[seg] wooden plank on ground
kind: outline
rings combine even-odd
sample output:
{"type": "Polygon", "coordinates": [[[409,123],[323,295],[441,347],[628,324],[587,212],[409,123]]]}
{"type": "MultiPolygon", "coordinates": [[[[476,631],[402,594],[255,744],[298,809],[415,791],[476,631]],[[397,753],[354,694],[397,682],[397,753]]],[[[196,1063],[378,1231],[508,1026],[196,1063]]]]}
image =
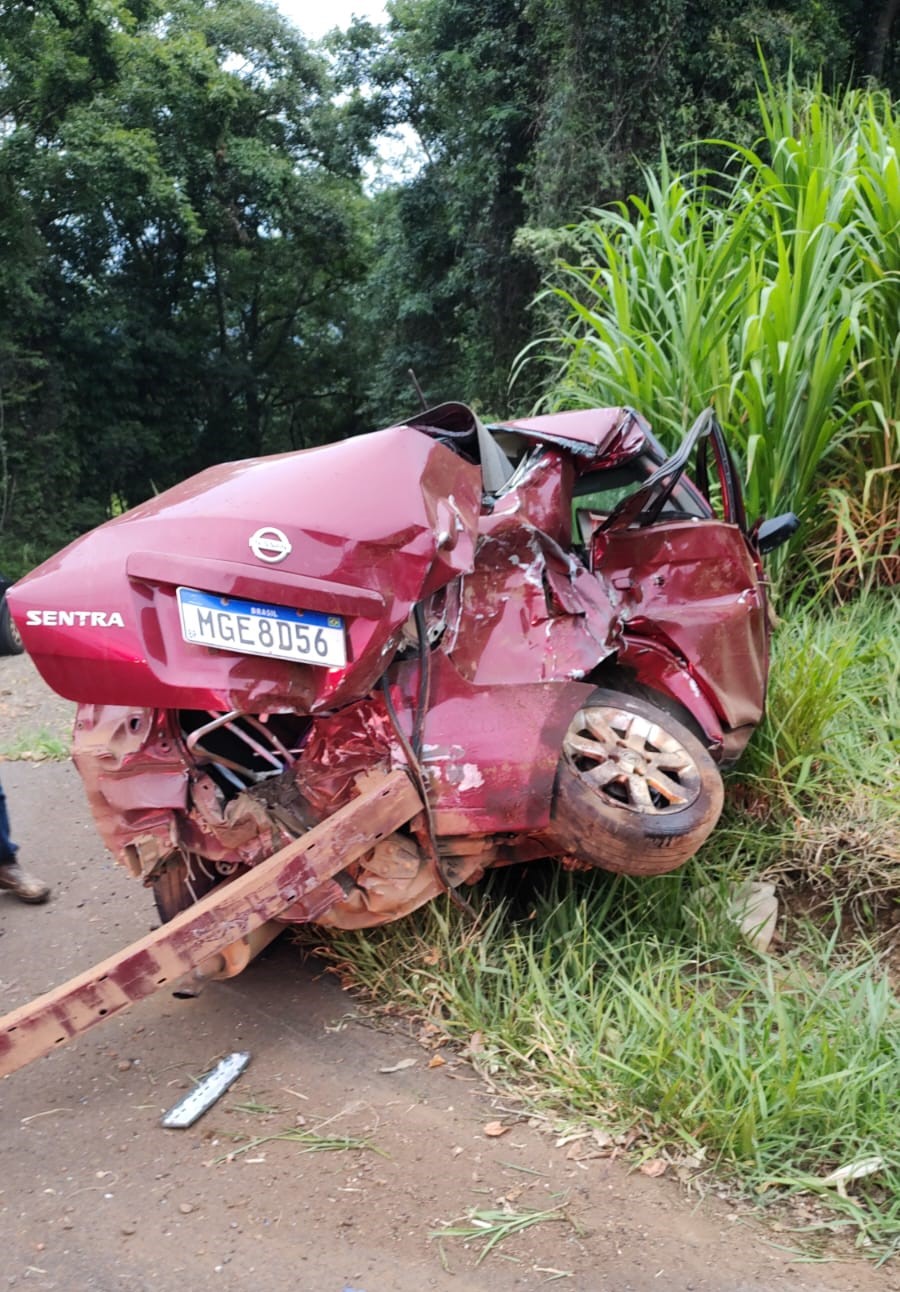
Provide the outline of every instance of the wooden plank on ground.
{"type": "Polygon", "coordinates": [[[216,888],[168,923],[85,972],[0,1019],[0,1077],[14,1071],[179,978],[310,893],[420,811],[422,802],[405,772],[397,771],[263,862],[226,885],[216,888]]]}

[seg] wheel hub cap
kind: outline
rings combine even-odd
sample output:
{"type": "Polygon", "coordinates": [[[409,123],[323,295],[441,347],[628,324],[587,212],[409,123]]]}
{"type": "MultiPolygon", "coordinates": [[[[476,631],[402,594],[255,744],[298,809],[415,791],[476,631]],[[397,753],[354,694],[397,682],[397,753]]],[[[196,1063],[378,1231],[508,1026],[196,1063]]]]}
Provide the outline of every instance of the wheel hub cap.
{"type": "Polygon", "coordinates": [[[564,754],[588,785],[612,804],[638,812],[658,815],[680,810],[696,801],[701,785],[700,773],[692,757],[677,738],[669,733],[660,722],[614,707],[595,705],[580,710],[571,723],[564,741],[564,754]]]}

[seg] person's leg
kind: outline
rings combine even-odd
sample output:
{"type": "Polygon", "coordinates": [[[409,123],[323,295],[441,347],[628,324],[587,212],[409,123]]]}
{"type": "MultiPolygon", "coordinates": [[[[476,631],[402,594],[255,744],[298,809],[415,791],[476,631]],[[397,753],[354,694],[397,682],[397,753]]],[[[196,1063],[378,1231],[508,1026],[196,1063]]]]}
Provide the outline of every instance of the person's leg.
{"type": "Polygon", "coordinates": [[[6,797],[0,784],[0,890],[8,891],[23,901],[31,903],[39,903],[46,900],[50,892],[50,887],[43,881],[26,871],[19,865],[17,860],[18,848],[10,837],[10,827],[6,797]]]}
{"type": "Polygon", "coordinates": [[[15,862],[18,849],[11,839],[8,812],[5,795],[0,783],[0,865],[7,865],[15,862]]]}

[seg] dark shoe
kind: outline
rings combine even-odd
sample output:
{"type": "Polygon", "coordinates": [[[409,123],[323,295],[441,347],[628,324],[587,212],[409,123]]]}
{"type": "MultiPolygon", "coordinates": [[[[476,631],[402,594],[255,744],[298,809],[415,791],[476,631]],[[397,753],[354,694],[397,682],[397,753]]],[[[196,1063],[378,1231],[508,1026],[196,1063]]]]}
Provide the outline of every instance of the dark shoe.
{"type": "Polygon", "coordinates": [[[25,870],[17,864],[0,866],[0,890],[7,890],[23,902],[37,904],[46,901],[50,894],[50,886],[25,870]]]}

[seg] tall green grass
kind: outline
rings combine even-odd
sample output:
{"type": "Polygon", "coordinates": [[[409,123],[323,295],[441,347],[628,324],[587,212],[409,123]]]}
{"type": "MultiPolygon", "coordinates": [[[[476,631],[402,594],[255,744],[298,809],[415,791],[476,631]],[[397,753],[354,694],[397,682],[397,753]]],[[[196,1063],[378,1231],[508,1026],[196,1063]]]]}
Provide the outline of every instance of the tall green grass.
{"type": "Polygon", "coordinates": [[[793,604],[774,638],[767,715],[736,770],[729,777],[726,811],[714,837],[718,852],[735,855],[741,865],[778,881],[784,897],[798,891],[806,905],[837,912],[837,919],[874,926],[900,904],[900,659],[896,647],[899,604],[895,593],[864,594],[845,606],[833,606],[824,596],[814,605],[793,604]]]}
{"type": "Polygon", "coordinates": [[[900,559],[900,526],[894,513],[900,476],[900,420],[897,327],[900,296],[900,121],[888,97],[873,91],[830,97],[820,87],[767,84],[759,99],[761,138],[755,150],[723,142],[723,172],[674,175],[664,155],[657,171],[646,171],[646,195],[595,214],[567,232],[575,254],[556,265],[544,294],[564,307],[566,321],[520,356],[521,365],[538,359],[551,366],[543,406],[554,408],[626,403],[639,407],[672,446],[701,406],[712,403],[743,461],[749,512],[753,515],[796,509],[815,528],[844,501],[843,559],[859,564],[849,535],[862,545],[880,528],[879,556],[900,559]]]}
{"type": "Polygon", "coordinates": [[[896,649],[900,602],[894,594],[862,596],[848,606],[834,607],[824,599],[805,606],[796,598],[773,637],[766,717],[734,775],[742,784],[763,782],[774,796],[798,809],[826,802],[829,809],[836,810],[840,800],[864,791],[874,816],[900,812],[900,652],[896,649]]]}

